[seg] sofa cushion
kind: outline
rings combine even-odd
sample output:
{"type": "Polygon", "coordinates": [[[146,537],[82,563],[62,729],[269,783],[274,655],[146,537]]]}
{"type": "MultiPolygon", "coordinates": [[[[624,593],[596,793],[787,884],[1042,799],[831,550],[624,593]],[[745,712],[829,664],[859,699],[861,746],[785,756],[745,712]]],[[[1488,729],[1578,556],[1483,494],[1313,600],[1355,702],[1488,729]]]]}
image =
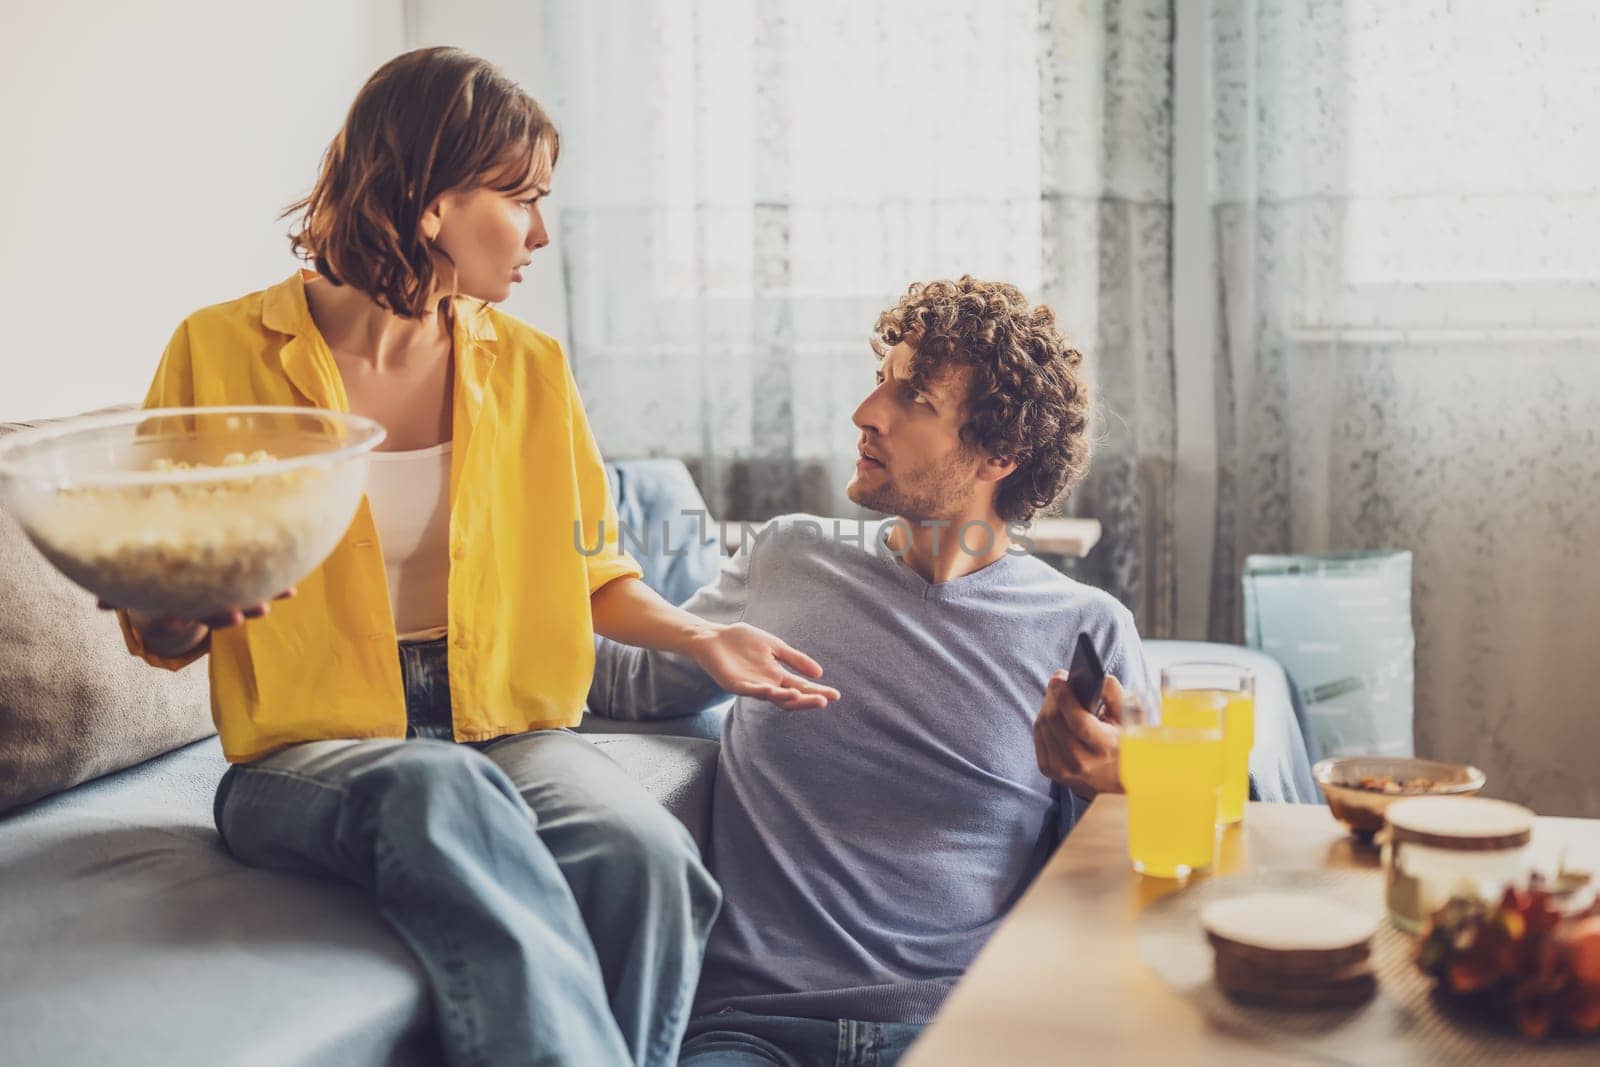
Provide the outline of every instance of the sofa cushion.
{"type": "Polygon", "coordinates": [[[715,525],[706,513],[706,504],[683,462],[671,459],[636,459],[607,463],[607,472],[616,500],[622,545],[642,567],[644,581],[672,604],[681,604],[705,584],[715,579],[721,564],[722,549],[715,525]]]}
{"type": "Polygon", "coordinates": [[[731,697],[715,705],[687,715],[641,720],[618,719],[595,714],[586,710],[576,732],[598,739],[598,735],[645,734],[697,738],[709,741],[720,741],[724,724],[734,702],[731,697]]]}
{"type": "Polygon", "coordinates": [[[588,739],[615,761],[686,826],[704,855],[708,855],[712,792],[720,745],[714,741],[683,736],[590,733],[588,739]]]}
{"type": "Polygon", "coordinates": [[[0,1061],[12,1063],[163,1065],[220,1062],[361,1064],[434,1062],[422,972],[357,889],[243,866],[227,854],[212,826],[212,792],[226,765],[214,737],[0,818],[0,959],[0,1061]]]}
{"type": "MultiPolygon", "coordinates": [[[[329,881],[249,868],[227,855],[212,825],[213,790],[226,767],[215,737],[0,817],[0,1063],[158,1065],[233,1062],[272,1064],[429,1064],[441,1062],[422,973],[359,890],[329,881]]],[[[704,840],[717,747],[709,742],[656,737],[593,739],[704,840]]]]}
{"type": "MultiPolygon", "coordinates": [[[[11,515],[0,511],[0,601],[8,606],[0,616],[0,811],[145,760],[213,733],[205,659],[174,673],[154,668],[129,655],[113,615],[97,609],[92,596],[63,577],[34,548],[11,515]]],[[[24,428],[22,424],[0,424],[0,437],[24,428]]]]}

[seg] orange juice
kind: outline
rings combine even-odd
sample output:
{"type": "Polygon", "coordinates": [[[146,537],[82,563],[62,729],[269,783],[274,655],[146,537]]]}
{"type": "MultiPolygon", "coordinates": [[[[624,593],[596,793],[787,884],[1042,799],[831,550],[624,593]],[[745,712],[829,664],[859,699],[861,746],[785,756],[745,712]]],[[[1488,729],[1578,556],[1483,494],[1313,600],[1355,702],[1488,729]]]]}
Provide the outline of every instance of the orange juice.
{"type": "Polygon", "coordinates": [[[1120,744],[1119,772],[1128,800],[1129,855],[1135,870],[1159,877],[1179,878],[1210,867],[1214,859],[1219,791],[1223,780],[1224,746],[1221,725],[1214,717],[1211,726],[1128,725],[1120,744]]]}
{"type": "Polygon", "coordinates": [[[1161,696],[1163,722],[1178,727],[1201,725],[1211,722],[1220,710],[1223,717],[1224,743],[1224,772],[1218,815],[1219,824],[1233,824],[1242,821],[1248,796],[1249,757],[1254,738],[1254,696],[1252,692],[1211,689],[1167,689],[1161,696]]]}

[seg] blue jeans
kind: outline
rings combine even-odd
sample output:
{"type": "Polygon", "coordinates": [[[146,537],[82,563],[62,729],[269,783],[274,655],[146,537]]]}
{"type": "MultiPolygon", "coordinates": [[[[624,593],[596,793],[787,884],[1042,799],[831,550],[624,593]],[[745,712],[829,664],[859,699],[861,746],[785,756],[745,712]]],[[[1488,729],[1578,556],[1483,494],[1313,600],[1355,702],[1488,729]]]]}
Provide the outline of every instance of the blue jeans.
{"type": "Polygon", "coordinates": [[[328,740],[300,744],[228,770],[216,795],[216,824],[229,850],[246,864],[351,882],[369,892],[377,909],[417,958],[427,978],[445,1056],[453,1067],[525,1064],[600,1065],[671,1065],[679,1049],[708,934],[720,907],[720,894],[686,829],[600,750],[569,730],[535,731],[467,745],[451,742],[445,643],[441,641],[401,648],[409,725],[408,740],[328,740]]]}
{"type": "Polygon", "coordinates": [[[778,1065],[782,1067],[891,1067],[900,1060],[924,1028],[919,1024],[816,1019],[763,1015],[726,1010],[718,1013],[696,1017],[690,1022],[679,1061],[680,1067],[746,1067],[750,1065],[778,1065]]]}

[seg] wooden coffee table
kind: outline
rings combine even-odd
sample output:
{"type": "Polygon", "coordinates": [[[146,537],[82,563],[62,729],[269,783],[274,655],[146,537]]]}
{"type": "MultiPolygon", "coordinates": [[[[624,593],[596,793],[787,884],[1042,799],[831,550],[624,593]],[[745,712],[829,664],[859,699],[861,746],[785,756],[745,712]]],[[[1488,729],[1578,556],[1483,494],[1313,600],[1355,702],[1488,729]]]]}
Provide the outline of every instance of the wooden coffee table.
{"type": "MultiPolygon", "coordinates": [[[[989,1064],[1277,1064],[1308,1061],[1304,1049],[1260,1037],[1226,1031],[1163,981],[1138,955],[1133,928],[1142,910],[1179,888],[1171,881],[1142,878],[1129,869],[1126,854],[1126,802],[1121,796],[1100,797],[989,942],[904,1063],[911,1067],[989,1064]]],[[[1376,869],[1378,853],[1359,847],[1322,806],[1251,803],[1244,824],[1224,833],[1216,875],[1275,870],[1376,869]]],[[[1541,818],[1536,826],[1534,848],[1541,851],[1565,847],[1570,866],[1600,871],[1600,820],[1541,818]]],[[[1391,1062],[1411,1062],[1403,1048],[1391,1062]]]]}

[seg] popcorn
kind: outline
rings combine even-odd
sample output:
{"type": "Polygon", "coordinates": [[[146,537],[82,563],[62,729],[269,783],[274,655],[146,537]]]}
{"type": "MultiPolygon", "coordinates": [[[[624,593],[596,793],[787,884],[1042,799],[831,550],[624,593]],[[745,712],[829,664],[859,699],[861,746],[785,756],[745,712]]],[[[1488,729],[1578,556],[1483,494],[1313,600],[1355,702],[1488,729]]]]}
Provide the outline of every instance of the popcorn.
{"type": "MultiPolygon", "coordinates": [[[[359,493],[359,487],[338,484],[350,474],[340,469],[305,467],[282,472],[153,485],[71,487],[59,489],[50,503],[37,511],[31,535],[43,553],[69,577],[109,602],[157,614],[196,618],[269,599],[316,567],[348,526],[349,514],[329,501],[359,493]]],[[[149,469],[161,472],[244,468],[272,463],[277,457],[259,450],[226,454],[218,467],[165,458],[154,460],[149,469]]]]}

